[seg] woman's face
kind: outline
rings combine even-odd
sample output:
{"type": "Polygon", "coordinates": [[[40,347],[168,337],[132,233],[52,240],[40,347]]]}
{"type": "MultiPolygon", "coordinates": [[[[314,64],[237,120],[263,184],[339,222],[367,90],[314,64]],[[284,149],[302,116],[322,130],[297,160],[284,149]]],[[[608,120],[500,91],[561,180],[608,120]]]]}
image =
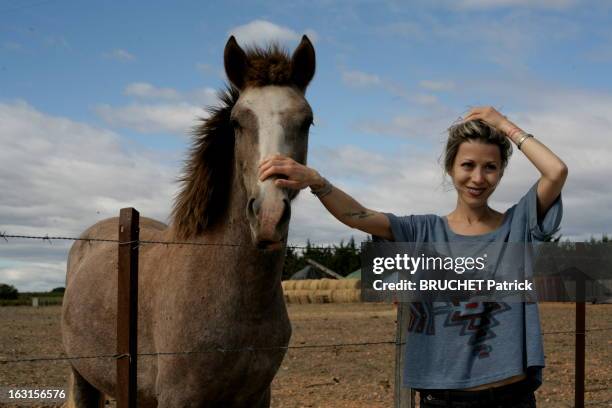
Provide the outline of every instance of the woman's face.
{"type": "Polygon", "coordinates": [[[503,174],[501,166],[501,156],[499,147],[496,145],[478,142],[479,141],[468,141],[463,143],[459,146],[450,175],[458,194],[459,199],[471,207],[478,207],[486,204],[488,199],[495,189],[503,174]]]}

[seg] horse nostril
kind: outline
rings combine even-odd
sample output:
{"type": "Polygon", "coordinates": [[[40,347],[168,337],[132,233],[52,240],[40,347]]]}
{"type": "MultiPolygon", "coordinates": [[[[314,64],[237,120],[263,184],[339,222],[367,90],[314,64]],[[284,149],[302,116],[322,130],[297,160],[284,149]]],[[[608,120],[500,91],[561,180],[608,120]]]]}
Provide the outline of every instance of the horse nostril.
{"type": "Polygon", "coordinates": [[[261,206],[257,204],[257,200],[255,199],[250,199],[248,203],[248,213],[252,215],[253,216],[257,216],[259,212],[260,207],[261,206]]]}
{"type": "Polygon", "coordinates": [[[284,207],[283,213],[279,221],[280,226],[284,225],[289,222],[291,214],[291,208],[289,200],[285,199],[283,199],[284,207]]]}

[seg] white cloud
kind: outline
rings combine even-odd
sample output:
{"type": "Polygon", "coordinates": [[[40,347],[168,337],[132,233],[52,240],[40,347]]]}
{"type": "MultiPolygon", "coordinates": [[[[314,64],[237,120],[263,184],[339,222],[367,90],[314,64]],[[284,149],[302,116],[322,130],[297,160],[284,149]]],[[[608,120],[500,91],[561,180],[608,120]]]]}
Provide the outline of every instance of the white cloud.
{"type": "MultiPolygon", "coordinates": [[[[409,92],[404,85],[382,77],[376,74],[363,72],[358,70],[348,70],[344,68],[340,68],[342,82],[346,85],[352,88],[377,88],[385,91],[394,96],[422,106],[438,108],[439,102],[437,95],[409,92]]],[[[427,86],[434,87],[449,86],[449,83],[435,83],[432,81],[421,81],[421,87],[427,88],[427,86]]]]}
{"type": "Polygon", "coordinates": [[[135,82],[125,87],[124,94],[143,100],[148,99],[150,103],[135,102],[125,106],[111,106],[107,104],[100,104],[94,110],[109,126],[128,128],[144,133],[168,132],[173,134],[186,135],[197,122],[198,118],[206,117],[207,113],[203,108],[204,106],[217,105],[218,101],[215,90],[208,88],[200,88],[182,92],[172,88],[161,88],[145,82],[135,82]]]}
{"type": "MultiPolygon", "coordinates": [[[[529,62],[542,47],[560,46],[583,35],[584,28],[575,20],[556,13],[544,15],[531,11],[526,3],[544,6],[549,3],[551,7],[571,2],[549,2],[525,1],[525,7],[514,8],[494,19],[487,13],[456,13],[449,19],[438,17],[434,14],[418,15],[407,21],[401,21],[375,28],[375,31],[387,37],[404,37],[409,41],[428,47],[436,47],[440,44],[453,44],[456,53],[460,53],[477,63],[482,61],[491,62],[513,72],[524,73],[530,70],[529,62]]],[[[511,4],[511,0],[498,2],[494,1],[471,2],[467,0],[463,2],[450,1],[443,4],[451,8],[466,7],[471,4],[474,9],[485,3],[494,8],[506,3],[511,4]]]]}
{"type": "Polygon", "coordinates": [[[380,77],[376,75],[363,72],[355,70],[350,70],[348,71],[342,71],[341,73],[342,81],[347,85],[353,87],[364,87],[381,85],[382,81],[380,77]]]}
{"type": "Polygon", "coordinates": [[[195,124],[198,117],[205,117],[206,113],[201,107],[185,103],[178,103],[176,104],[156,104],[152,105],[136,104],[119,107],[114,107],[104,104],[100,105],[95,108],[96,113],[111,126],[115,126],[133,129],[143,133],[168,132],[173,134],[186,135],[195,124]]]}
{"type": "MultiPolygon", "coordinates": [[[[254,44],[262,46],[271,42],[286,43],[293,43],[300,40],[302,35],[287,27],[281,26],[265,20],[255,20],[246,24],[235,27],[229,30],[228,34],[235,36],[238,42],[242,45],[252,45],[254,44]]],[[[314,43],[318,37],[315,31],[308,28],[305,32],[309,39],[314,43]]]]}
{"type": "Polygon", "coordinates": [[[449,117],[453,115],[446,110],[442,111],[438,111],[433,114],[424,115],[406,114],[397,115],[386,121],[376,120],[364,120],[355,124],[354,127],[359,131],[369,133],[376,135],[388,135],[404,137],[412,140],[431,143],[439,140],[444,137],[445,131],[450,126],[449,117]]]}
{"type": "Polygon", "coordinates": [[[199,105],[207,105],[205,106],[213,105],[217,105],[219,102],[217,96],[217,90],[210,88],[199,88],[186,93],[183,97],[187,100],[199,105]]]}
{"type": "Polygon", "coordinates": [[[132,83],[127,86],[124,91],[125,95],[133,96],[142,98],[161,99],[167,99],[172,100],[179,99],[180,95],[179,92],[174,89],[170,88],[159,88],[152,85],[148,83],[140,82],[135,82],[137,83],[132,83]]]}
{"type": "Polygon", "coordinates": [[[54,288],[65,286],[66,261],[58,262],[17,262],[9,267],[2,267],[0,264],[0,283],[9,282],[21,292],[28,291],[49,291],[54,288]]]}
{"type": "MultiPolygon", "coordinates": [[[[146,152],[128,152],[121,146],[119,134],[65,118],[48,115],[21,101],[10,103],[0,103],[0,163],[0,230],[9,234],[22,233],[30,235],[75,236],[97,221],[117,215],[121,207],[134,206],[145,216],[166,221],[176,186],[172,179],[179,171],[161,164],[146,152]]],[[[20,290],[49,289],[63,283],[65,269],[64,264],[70,242],[63,241],[45,242],[10,239],[8,243],[0,242],[0,282],[17,283],[20,290]]]]}
{"type": "Polygon", "coordinates": [[[455,87],[453,81],[439,81],[427,80],[423,80],[419,82],[419,86],[424,89],[431,91],[452,91],[455,87]]]}
{"type": "Polygon", "coordinates": [[[104,57],[110,59],[114,59],[120,61],[132,61],[136,59],[134,55],[127,51],[123,49],[114,49],[114,50],[104,53],[103,54],[104,57]]]}
{"type": "MultiPolygon", "coordinates": [[[[455,197],[444,192],[441,187],[442,180],[441,171],[436,166],[436,152],[401,148],[391,154],[384,154],[353,146],[342,146],[334,149],[318,149],[310,153],[311,165],[338,187],[353,197],[365,207],[384,212],[392,212],[402,215],[416,213],[430,213],[435,210],[430,203],[436,203],[437,209],[441,211],[452,206],[455,197]]],[[[366,234],[343,225],[329,214],[315,197],[307,193],[302,193],[296,201],[292,214],[290,241],[302,244],[308,238],[315,243],[337,243],[342,239],[347,240],[353,235],[358,242],[365,238],[366,234]]]]}

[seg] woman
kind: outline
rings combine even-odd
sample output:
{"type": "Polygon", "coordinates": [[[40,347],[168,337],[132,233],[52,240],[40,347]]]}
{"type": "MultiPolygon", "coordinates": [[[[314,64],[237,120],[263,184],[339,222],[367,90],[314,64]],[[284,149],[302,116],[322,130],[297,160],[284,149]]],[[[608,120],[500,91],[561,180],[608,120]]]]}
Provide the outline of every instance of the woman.
{"type": "MultiPolygon", "coordinates": [[[[527,134],[492,107],[472,108],[461,124],[450,128],[444,159],[445,172],[451,177],[457,193],[457,206],[448,216],[420,215],[400,217],[367,209],[341,190],[331,184],[316,171],[281,155],[265,159],[260,165],[260,180],[275,176],[285,176],[274,181],[279,186],[292,189],[311,188],[331,214],[344,224],[389,241],[408,242],[503,242],[526,243],[544,241],[557,230],[562,216],[561,192],[567,176],[567,167],[555,154],[531,135],[527,134]],[[540,172],[540,178],[518,203],[503,214],[489,207],[488,200],[500,181],[512,150],[511,140],[540,172]]],[[[429,330],[413,330],[408,337],[404,385],[420,391],[422,407],[458,406],[465,407],[535,407],[534,391],[541,383],[541,371],[544,365],[538,309],[535,303],[512,304],[489,302],[465,309],[465,305],[447,304],[441,307],[430,305],[431,310],[416,310],[415,313],[426,313],[430,316],[442,315],[429,330]],[[477,331],[470,332],[467,323],[480,325],[477,331]]]]}

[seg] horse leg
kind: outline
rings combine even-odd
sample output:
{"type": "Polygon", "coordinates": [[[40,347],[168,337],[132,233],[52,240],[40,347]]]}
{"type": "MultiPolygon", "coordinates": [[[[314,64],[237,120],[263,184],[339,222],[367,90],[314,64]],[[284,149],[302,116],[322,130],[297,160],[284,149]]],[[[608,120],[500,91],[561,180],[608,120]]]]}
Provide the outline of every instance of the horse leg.
{"type": "Polygon", "coordinates": [[[243,398],[234,400],[231,403],[229,402],[219,405],[219,407],[242,408],[246,407],[253,408],[269,408],[271,401],[271,389],[269,385],[263,392],[243,398]]]}
{"type": "Polygon", "coordinates": [[[257,395],[253,395],[246,398],[230,401],[204,402],[201,393],[201,389],[195,389],[192,384],[185,386],[177,387],[170,390],[165,390],[158,394],[158,401],[157,408],[189,408],[197,406],[204,408],[270,408],[271,397],[270,386],[262,393],[257,395]]]}
{"type": "Polygon", "coordinates": [[[269,385],[268,387],[262,395],[261,398],[260,402],[256,405],[253,406],[256,408],[268,408],[270,407],[271,399],[271,388],[269,385]]]}
{"type": "Polygon", "coordinates": [[[67,400],[63,407],[66,408],[96,408],[103,407],[105,402],[104,394],[99,391],[90,384],[71,366],[71,371],[68,388],[68,393],[67,400]]]}

